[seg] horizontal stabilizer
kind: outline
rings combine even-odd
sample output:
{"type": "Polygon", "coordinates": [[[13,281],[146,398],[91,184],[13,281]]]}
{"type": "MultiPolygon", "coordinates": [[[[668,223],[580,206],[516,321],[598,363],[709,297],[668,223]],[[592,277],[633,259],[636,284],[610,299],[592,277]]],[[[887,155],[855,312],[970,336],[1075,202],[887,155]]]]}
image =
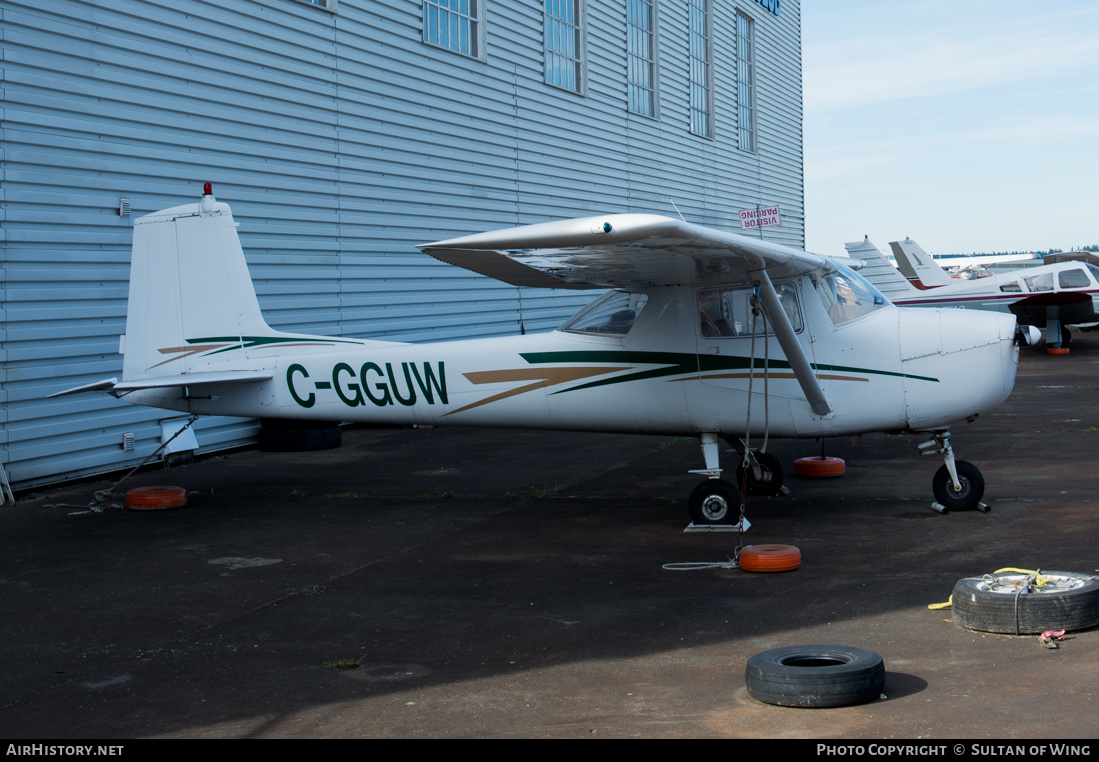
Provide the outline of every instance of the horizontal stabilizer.
{"type": "Polygon", "coordinates": [[[100,381],[48,395],[50,398],[89,392],[109,392],[117,396],[129,392],[146,389],[216,384],[249,383],[269,380],[273,378],[273,373],[266,371],[221,371],[217,372],[200,372],[185,374],[158,376],[131,381],[120,382],[115,378],[100,381]]]}
{"type": "Polygon", "coordinates": [[[110,378],[47,395],[47,398],[51,398],[85,393],[102,392],[109,392],[113,391],[118,381],[118,378],[110,378]]]}

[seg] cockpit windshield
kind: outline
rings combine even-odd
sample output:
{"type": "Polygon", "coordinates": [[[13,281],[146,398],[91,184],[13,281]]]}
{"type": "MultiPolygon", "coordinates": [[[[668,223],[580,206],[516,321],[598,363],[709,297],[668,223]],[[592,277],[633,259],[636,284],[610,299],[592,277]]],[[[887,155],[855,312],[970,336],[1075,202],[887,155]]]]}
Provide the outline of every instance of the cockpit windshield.
{"type": "Polygon", "coordinates": [[[647,302],[647,294],[612,291],[589,305],[563,325],[560,330],[577,333],[619,336],[624,336],[628,333],[647,302]]]}
{"type": "Polygon", "coordinates": [[[870,313],[888,304],[888,299],[864,278],[844,265],[834,262],[826,266],[822,271],[809,275],[816,291],[833,323],[840,324],[870,313]]]}

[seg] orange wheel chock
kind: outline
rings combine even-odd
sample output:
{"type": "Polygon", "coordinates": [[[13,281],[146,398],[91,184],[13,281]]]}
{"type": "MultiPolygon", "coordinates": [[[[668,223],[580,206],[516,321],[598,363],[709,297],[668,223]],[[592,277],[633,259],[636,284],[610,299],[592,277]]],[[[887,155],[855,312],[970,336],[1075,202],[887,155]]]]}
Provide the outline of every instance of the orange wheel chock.
{"type": "Polygon", "coordinates": [[[794,474],[799,477],[812,478],[825,478],[842,476],[845,472],[845,462],[842,458],[830,457],[805,457],[795,460],[794,465],[794,474]]]}
{"type": "Polygon", "coordinates": [[[800,550],[794,546],[775,544],[749,546],[742,548],[737,558],[740,570],[754,572],[779,572],[796,570],[800,566],[801,558],[800,550]]]}
{"type": "Polygon", "coordinates": [[[169,486],[153,486],[131,489],[126,494],[126,507],[131,509],[146,510],[177,508],[187,505],[187,492],[183,487],[169,486]]]}
{"type": "Polygon", "coordinates": [[[1070,349],[1066,347],[1047,347],[1047,351],[1049,355],[1067,355],[1070,353],[1070,349]]]}

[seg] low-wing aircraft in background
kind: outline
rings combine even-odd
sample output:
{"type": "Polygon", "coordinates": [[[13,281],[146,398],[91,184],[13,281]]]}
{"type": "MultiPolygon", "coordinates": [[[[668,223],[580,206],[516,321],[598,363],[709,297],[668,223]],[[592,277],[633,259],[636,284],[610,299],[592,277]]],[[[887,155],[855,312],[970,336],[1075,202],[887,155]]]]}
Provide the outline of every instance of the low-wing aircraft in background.
{"type": "MultiPolygon", "coordinates": [[[[416,344],[283,333],[269,328],[260,311],[228,204],[216,202],[208,187],[200,202],[164,210],[136,219],[122,376],[61,392],[106,391],[131,403],[207,415],[548,429],[697,436],[701,442],[704,478],[690,496],[689,511],[695,524],[737,523],[742,489],[721,478],[720,442],[769,436],[819,438],[874,432],[926,432],[931,438],[920,448],[944,457],[932,485],[940,508],[977,507],[985,487],[979,469],[953,457],[948,426],[998,406],[1012,390],[1018,359],[1013,316],[981,312],[898,309],[853,270],[818,255],[669,218],[645,214],[618,214],[544,223],[445,240],[420,247],[431,256],[517,286],[611,290],[551,333],[416,344]]],[[[740,460],[747,483],[775,487],[782,470],[775,457],[742,445],[740,460]]]]}
{"type": "Polygon", "coordinates": [[[966,256],[937,259],[926,253],[917,243],[906,237],[905,241],[894,241],[889,244],[899,270],[912,285],[921,290],[957,284],[955,278],[964,279],[975,279],[979,277],[986,277],[990,274],[982,268],[987,265],[1024,261],[1037,259],[1034,254],[988,255],[966,256]]]}
{"type": "Polygon", "coordinates": [[[924,251],[910,240],[890,243],[900,269],[914,271],[921,282],[918,288],[890,266],[882,267],[885,257],[868,239],[845,244],[849,256],[868,264],[859,270],[899,307],[950,307],[1007,312],[1015,315],[1019,325],[1044,328],[1047,346],[1067,348],[1071,340],[1070,325],[1089,330],[1099,325],[1099,267],[1082,261],[1065,261],[972,280],[951,279],[932,259],[930,264],[919,260],[924,251]]]}

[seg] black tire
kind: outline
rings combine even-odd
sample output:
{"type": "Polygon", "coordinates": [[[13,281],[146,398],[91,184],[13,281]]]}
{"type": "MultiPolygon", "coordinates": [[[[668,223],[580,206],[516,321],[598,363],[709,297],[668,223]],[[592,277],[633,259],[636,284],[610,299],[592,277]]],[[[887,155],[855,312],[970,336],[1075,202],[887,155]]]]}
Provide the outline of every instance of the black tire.
{"type": "MultiPolygon", "coordinates": [[[[769,453],[754,451],[756,461],[770,476],[770,480],[758,481],[752,476],[751,470],[748,471],[749,476],[747,488],[747,492],[752,495],[771,496],[780,494],[784,479],[784,470],[782,464],[776,457],[769,453]]],[[[738,487],[744,483],[745,473],[742,459],[737,466],[736,477],[738,487]]]]}
{"type": "Polygon", "coordinates": [[[749,695],[761,702],[783,706],[815,708],[844,706],[863,703],[879,698],[883,691],[885,675],[884,663],[879,655],[868,650],[838,645],[817,645],[813,646],[792,646],[770,650],[753,656],[747,662],[745,679],[749,695]]]}
{"type": "Polygon", "coordinates": [[[708,479],[698,484],[691,494],[688,505],[691,521],[697,525],[711,525],[734,524],[739,521],[740,507],[740,492],[735,486],[724,480],[718,479],[708,479]]]}
{"type": "MultiPolygon", "coordinates": [[[[1036,634],[1049,630],[1079,631],[1099,625],[1099,582],[1092,575],[1070,572],[1042,571],[1039,576],[1079,581],[1079,586],[1069,590],[1050,588],[1044,593],[1040,587],[1038,592],[1018,594],[1010,591],[994,592],[990,590],[984,577],[966,578],[958,581],[954,587],[951,607],[954,621],[962,627],[977,631],[1010,634],[1036,634]]],[[[1004,572],[986,576],[1000,579],[1010,578],[1025,579],[1025,573],[1004,572]]]]}
{"type": "Polygon", "coordinates": [[[342,443],[342,428],[335,423],[323,421],[292,421],[276,419],[264,419],[258,434],[258,445],[261,450],[276,452],[293,452],[314,451],[338,448],[342,443]]]}
{"type": "Polygon", "coordinates": [[[956,460],[955,465],[960,483],[962,488],[960,492],[955,491],[948,471],[945,465],[941,466],[933,478],[933,491],[936,501],[949,510],[965,510],[977,507],[984,493],[985,486],[982,474],[977,467],[966,461],[956,460]]]}

